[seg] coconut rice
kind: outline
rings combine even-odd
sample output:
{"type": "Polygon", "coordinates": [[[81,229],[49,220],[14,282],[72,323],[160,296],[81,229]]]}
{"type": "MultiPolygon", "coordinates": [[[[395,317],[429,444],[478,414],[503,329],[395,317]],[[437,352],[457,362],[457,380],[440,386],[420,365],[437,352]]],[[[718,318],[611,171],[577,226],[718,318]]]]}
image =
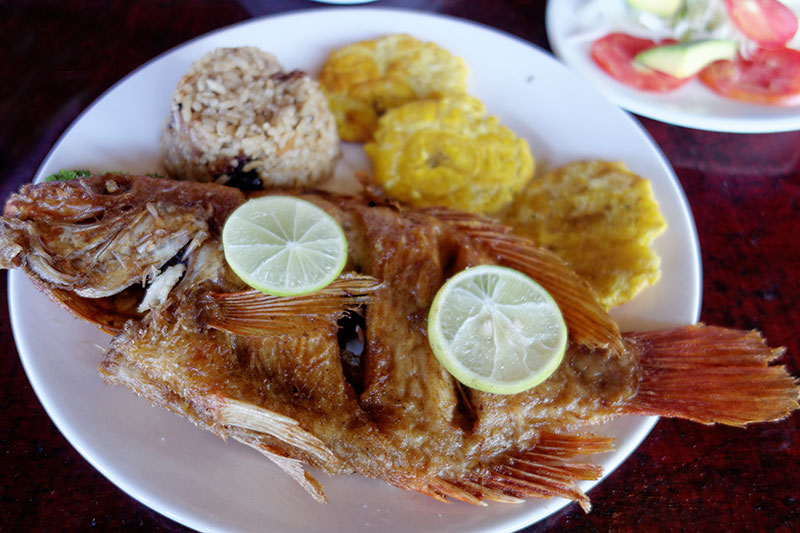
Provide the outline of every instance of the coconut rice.
{"type": "Polygon", "coordinates": [[[180,81],[172,97],[171,114],[165,126],[161,141],[166,169],[175,178],[199,181],[215,181],[250,189],[256,189],[274,186],[301,186],[316,183],[331,176],[340,153],[336,124],[327,102],[316,81],[300,70],[286,72],[273,55],[252,47],[216,49],[196,61],[180,81]]]}

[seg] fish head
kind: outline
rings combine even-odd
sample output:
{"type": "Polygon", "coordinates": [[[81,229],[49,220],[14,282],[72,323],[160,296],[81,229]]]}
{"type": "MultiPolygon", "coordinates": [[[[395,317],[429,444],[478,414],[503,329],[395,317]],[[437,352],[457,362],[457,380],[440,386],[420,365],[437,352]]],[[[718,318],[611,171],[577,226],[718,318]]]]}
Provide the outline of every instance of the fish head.
{"type": "MultiPolygon", "coordinates": [[[[69,307],[89,308],[75,298],[99,299],[117,296],[136,285],[146,286],[168,269],[171,274],[161,278],[158,289],[164,294],[166,280],[178,281],[176,264],[185,263],[208,240],[218,238],[225,220],[232,210],[244,201],[244,196],[237,189],[204,183],[194,183],[122,174],[102,174],[78,179],[27,185],[8,200],[0,227],[0,239],[4,251],[0,263],[5,268],[22,267],[46,292],[69,307]],[[70,298],[59,298],[66,293],[71,293],[70,298]]],[[[129,293],[123,300],[131,300],[129,293]]]]}

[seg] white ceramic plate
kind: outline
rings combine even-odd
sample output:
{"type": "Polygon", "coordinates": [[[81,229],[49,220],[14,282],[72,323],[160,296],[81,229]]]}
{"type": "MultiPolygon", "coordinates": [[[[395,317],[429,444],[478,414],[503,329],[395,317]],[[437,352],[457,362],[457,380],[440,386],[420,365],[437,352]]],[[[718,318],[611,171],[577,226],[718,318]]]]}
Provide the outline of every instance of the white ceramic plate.
{"type": "MultiPolygon", "coordinates": [[[[391,32],[406,32],[434,41],[465,58],[471,69],[470,90],[511,128],[528,139],[541,170],[582,158],[621,159],[637,172],[650,178],[670,228],[657,242],[665,273],[660,282],[614,313],[625,329],[648,329],[692,323],[698,319],[700,291],[698,242],[690,213],[678,182],[656,146],[632,119],[543,51],[499,32],[464,21],[398,10],[334,8],[254,20],[201,37],[158,57],[119,82],[81,115],[55,146],[37,174],[39,179],[64,167],[139,172],[160,171],[158,147],[160,127],[168,112],[171,92],[192,61],[218,46],[256,45],[275,54],[287,69],[302,68],[315,75],[333,47],[391,32]]],[[[535,522],[565,505],[565,500],[535,500],[519,505],[492,504],[483,509],[466,504],[445,505],[416,493],[399,490],[384,483],[355,476],[328,477],[317,472],[331,502],[326,505],[315,503],[297,484],[252,449],[232,442],[226,443],[171,413],[152,407],[125,388],[105,386],[95,370],[110,338],[72,317],[42,296],[22,273],[11,272],[9,292],[11,316],[21,359],[36,393],[58,428],[88,461],[125,492],[164,515],[198,530],[347,531],[511,531],[535,522]]],[[[609,473],[644,439],[657,419],[628,417],[600,429],[617,437],[618,451],[595,458],[609,473]]],[[[337,173],[341,184],[354,169],[368,169],[361,147],[351,144],[337,173]]]]}
{"type": "MultiPolygon", "coordinates": [[[[595,64],[590,55],[592,40],[583,37],[576,39],[578,19],[574,14],[587,0],[550,0],[547,5],[546,16],[546,27],[548,39],[555,54],[576,73],[587,80],[621,107],[637,114],[671,124],[705,130],[738,133],[758,133],[788,131],[800,129],[800,105],[777,107],[752,104],[720,97],[695,79],[677,90],[662,94],[640,91],[626,86],[611,77],[595,64]]],[[[597,33],[598,38],[610,31],[597,33]]]]}

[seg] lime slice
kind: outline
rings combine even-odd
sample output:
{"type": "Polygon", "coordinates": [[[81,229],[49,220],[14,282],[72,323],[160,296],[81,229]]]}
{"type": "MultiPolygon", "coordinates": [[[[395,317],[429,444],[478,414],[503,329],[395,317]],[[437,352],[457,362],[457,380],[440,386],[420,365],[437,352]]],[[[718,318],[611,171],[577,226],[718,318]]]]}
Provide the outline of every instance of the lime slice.
{"type": "Polygon", "coordinates": [[[278,296],[292,296],[306,294],[323,288],[337,278],[346,263],[347,255],[347,243],[343,230],[335,220],[323,210],[310,202],[289,196],[266,196],[247,201],[230,215],[223,228],[222,239],[225,257],[232,270],[248,285],[265,293],[278,296]]]}
{"type": "Polygon", "coordinates": [[[512,394],[526,390],[539,384],[552,374],[562,361],[566,347],[567,329],[558,306],[546,290],[526,276],[512,269],[491,265],[483,265],[464,270],[451,278],[441,287],[434,299],[428,316],[428,337],[431,348],[440,362],[454,377],[467,386],[491,393],[512,394]]]}

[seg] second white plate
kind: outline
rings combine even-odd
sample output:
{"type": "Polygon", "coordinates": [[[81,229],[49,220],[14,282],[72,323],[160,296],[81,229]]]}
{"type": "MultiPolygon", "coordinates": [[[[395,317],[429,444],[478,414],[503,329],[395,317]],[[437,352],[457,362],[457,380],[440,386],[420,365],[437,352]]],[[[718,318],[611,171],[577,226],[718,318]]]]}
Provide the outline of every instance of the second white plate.
{"type": "Polygon", "coordinates": [[[759,133],[789,131],[800,129],[800,105],[782,107],[751,104],[721,97],[695,80],[670,93],[652,93],[633,89],[615,80],[595,64],[590,55],[592,39],[574,38],[578,32],[576,11],[587,2],[583,0],[548,0],[546,14],[546,27],[548,39],[555,54],[570,68],[623,108],[640,115],[664,122],[681,126],[712,131],[739,133],[759,133]]]}

